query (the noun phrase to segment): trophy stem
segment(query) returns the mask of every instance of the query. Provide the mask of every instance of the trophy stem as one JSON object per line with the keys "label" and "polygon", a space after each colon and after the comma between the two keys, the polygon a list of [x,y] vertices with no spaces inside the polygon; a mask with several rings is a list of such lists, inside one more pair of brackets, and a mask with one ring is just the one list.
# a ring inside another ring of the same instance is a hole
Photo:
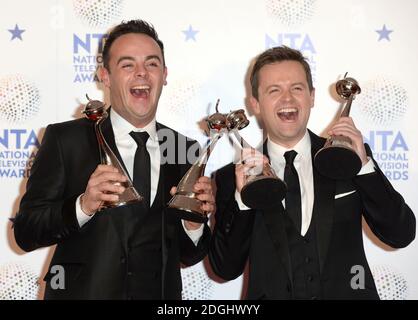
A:
{"label": "trophy stem", "polygon": [[351,109],[352,102],[354,99],[354,95],[350,95],[350,97],[349,97],[345,107],[342,112],[340,117],[348,117],[350,113]]}
{"label": "trophy stem", "polygon": [[106,152],[103,150],[105,147],[105,145],[106,143],[101,131],[101,125],[105,118],[106,120],[107,116],[107,113],[104,114],[103,118],[102,118],[95,122],[95,131],[96,135],[99,145],[99,155],[101,164],[107,164]]}
{"label": "trophy stem", "polygon": [[242,148],[252,148],[252,147],[239,133],[237,129],[234,129],[230,131],[232,132]]}
{"label": "trophy stem", "polygon": [[194,164],[190,168],[179,182],[176,193],[168,203],[168,207],[183,211],[179,215],[181,219],[202,223],[208,221],[205,213],[201,208],[202,202],[196,198],[197,194],[194,190],[194,185],[200,177],[204,175],[206,164],[212,149],[213,149],[218,141],[222,136],[224,132],[217,132],[209,144],[202,153]]}

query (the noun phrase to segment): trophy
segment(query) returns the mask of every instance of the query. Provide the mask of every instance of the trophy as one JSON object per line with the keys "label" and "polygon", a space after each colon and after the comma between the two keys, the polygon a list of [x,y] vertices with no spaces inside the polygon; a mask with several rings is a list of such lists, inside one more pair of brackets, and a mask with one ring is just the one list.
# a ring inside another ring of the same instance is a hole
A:
{"label": "trophy", "polygon": [[[285,195],[287,189],[285,184],[282,180],[278,178],[270,164],[265,163],[259,173],[246,175],[244,185],[241,191],[241,199],[245,205],[253,209],[265,209],[281,202]],[[244,110],[241,109],[230,112],[227,116],[228,131],[233,134],[238,142],[241,148],[248,148],[255,149],[240,135],[238,131],[246,127],[249,123]]]}
{"label": "trophy", "polygon": [[108,115],[103,102],[96,100],[91,100],[86,93],[87,100],[89,100],[83,112],[88,119],[95,122],[94,126],[99,148],[100,160],[101,164],[110,164],[117,168],[121,174],[127,177],[127,181],[122,183],[117,182],[116,185],[121,185],[126,188],[123,193],[119,195],[119,201],[113,202],[105,201],[101,206],[100,210],[107,208],[118,207],[124,205],[141,201],[143,198],[134,187],[132,182],[127,173],[113,152],[104,138],[101,128],[101,125]]}
{"label": "trophy", "polygon": [[[315,166],[320,173],[328,178],[337,179],[349,179],[354,177],[360,170],[362,165],[361,160],[353,148],[351,139],[348,137],[340,135],[331,135],[327,140],[323,148],[317,152],[314,158],[314,162]],[[336,90],[340,97],[347,101],[346,105],[341,114],[340,117],[345,117],[349,116],[352,102],[357,94],[361,93],[361,89],[358,83],[354,78],[346,77],[347,73],[343,77],[345,78],[336,82]]]}
{"label": "trophy", "polygon": [[185,174],[177,186],[177,189],[175,194],[169,202],[167,207],[182,210],[179,214],[181,219],[202,223],[206,222],[208,219],[205,212],[201,208],[202,201],[197,198],[197,193],[193,190],[194,185],[200,177],[204,175],[205,167],[211,151],[215,146],[217,142],[227,130],[226,116],[218,112],[219,98],[216,104],[216,113],[215,113],[208,117],[206,121],[209,129],[215,130],[215,134],[210,140],[209,144],[203,151],[197,160]]}

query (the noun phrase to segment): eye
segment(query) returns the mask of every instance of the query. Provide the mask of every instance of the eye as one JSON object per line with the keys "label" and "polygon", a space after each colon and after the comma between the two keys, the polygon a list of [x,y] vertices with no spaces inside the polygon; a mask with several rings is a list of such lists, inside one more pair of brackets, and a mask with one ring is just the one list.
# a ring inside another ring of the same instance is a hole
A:
{"label": "eye", "polygon": [[156,61],[151,61],[147,63],[147,66],[154,67],[159,67],[159,63]]}
{"label": "eye", "polygon": [[123,63],[122,68],[127,69],[134,67],[133,66],[133,64],[129,63],[128,64],[124,64]]}

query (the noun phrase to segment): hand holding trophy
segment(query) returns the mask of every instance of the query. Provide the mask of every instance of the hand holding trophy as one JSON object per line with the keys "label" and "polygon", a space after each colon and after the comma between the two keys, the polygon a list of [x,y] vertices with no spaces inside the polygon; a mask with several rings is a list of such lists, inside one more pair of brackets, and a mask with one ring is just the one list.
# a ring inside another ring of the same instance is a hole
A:
{"label": "hand holding trophy", "polygon": [[[352,140],[348,137],[339,135],[337,136],[331,135],[325,143],[324,147],[317,152],[314,158],[314,164],[318,171],[323,175],[332,179],[349,179],[354,177],[360,171],[362,163],[360,158],[352,147]],[[358,83],[354,78],[346,77],[347,73],[346,73],[343,80],[339,80],[336,84],[336,90],[340,97],[348,101],[340,116],[341,117],[345,117],[349,116],[352,102],[357,94],[361,93],[361,89]]]}
{"label": "hand holding trophy", "polygon": [[89,120],[94,121],[94,126],[99,148],[100,160],[101,164],[112,164],[119,172],[119,173],[127,177],[126,182],[120,183],[116,183],[123,186],[125,189],[123,193],[119,195],[119,201],[115,202],[103,202],[99,210],[115,207],[137,202],[142,201],[142,197],[133,186],[133,183],[104,138],[101,128],[101,125],[108,115],[103,102],[96,100],[92,100],[86,95],[87,99],[89,100],[83,112]]}
{"label": "hand holding trophy", "polygon": [[227,130],[226,116],[218,112],[219,98],[216,105],[216,112],[207,118],[206,123],[207,121],[208,128],[215,131],[215,135],[211,137],[210,142],[206,148],[203,151],[198,159],[185,174],[179,183],[175,194],[167,205],[171,208],[182,210],[179,214],[181,219],[189,220],[194,222],[203,223],[208,220],[207,215],[208,214],[201,209],[202,202],[197,198],[197,194],[194,190],[194,186],[200,177],[204,175],[205,167],[211,152],[215,146],[217,142]]}
{"label": "hand holding trophy", "polygon": [[[244,185],[241,191],[241,199],[245,205],[253,209],[264,209],[280,203],[285,196],[286,190],[286,186],[284,182],[278,178],[273,169],[269,163],[264,163],[263,167],[255,173],[248,172],[248,175],[246,175]],[[249,122],[243,109],[241,109],[230,112],[227,117],[228,128],[229,132],[233,134],[241,148],[249,148],[254,149],[239,133],[238,131],[248,126]]]}

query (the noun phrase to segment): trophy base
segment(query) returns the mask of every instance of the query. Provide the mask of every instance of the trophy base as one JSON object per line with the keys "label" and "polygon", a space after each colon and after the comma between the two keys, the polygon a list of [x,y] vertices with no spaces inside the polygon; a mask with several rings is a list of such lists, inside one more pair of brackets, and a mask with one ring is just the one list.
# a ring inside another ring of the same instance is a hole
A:
{"label": "trophy base", "polygon": [[360,170],[362,165],[361,160],[355,151],[350,148],[343,147],[339,146],[332,146],[321,149],[317,152],[314,158],[314,163],[316,168],[320,174],[326,177],[337,180],[341,180],[350,179],[356,176]]}
{"label": "trophy base", "polygon": [[115,202],[105,201],[102,205],[100,210],[105,209],[118,207],[134,203],[141,202],[143,199],[143,197],[139,195],[135,188],[132,186],[127,188],[126,188],[124,192],[119,196],[119,201]]}
{"label": "trophy base", "polygon": [[285,196],[286,190],[286,186],[284,182],[278,178],[261,176],[248,183],[242,188],[241,193],[241,197],[244,204],[249,207],[253,209],[265,209],[278,204],[282,201]]}
{"label": "trophy base", "polygon": [[175,209],[182,210],[175,213],[179,216],[179,218],[190,221],[200,223],[206,223],[208,220],[208,218],[201,208],[200,209],[202,203],[201,201],[193,197],[183,195],[179,194],[175,194],[169,202],[167,207]]}

